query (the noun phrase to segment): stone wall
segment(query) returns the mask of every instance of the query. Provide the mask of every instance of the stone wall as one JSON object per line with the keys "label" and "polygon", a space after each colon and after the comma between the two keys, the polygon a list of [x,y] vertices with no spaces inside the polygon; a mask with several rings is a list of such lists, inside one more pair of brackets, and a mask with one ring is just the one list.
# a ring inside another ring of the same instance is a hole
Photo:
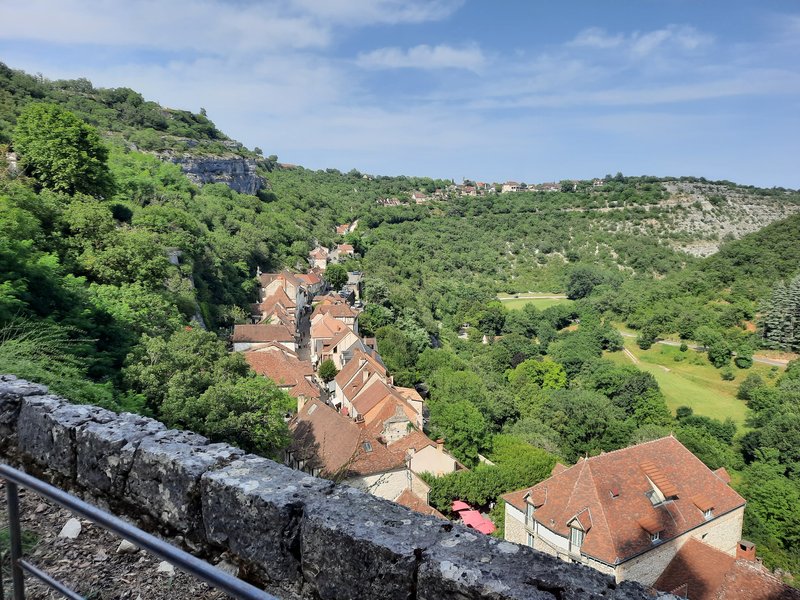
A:
{"label": "stone wall", "polygon": [[96,407],[75,405],[48,393],[45,387],[8,376],[0,376],[0,451],[4,460],[121,514],[135,518],[144,528],[181,540],[198,554],[227,551],[251,580],[284,598],[495,599],[629,599],[649,597],[637,583],[615,584],[614,580],[583,566],[568,564],[515,544],[491,538],[449,522],[422,515],[358,490],[313,477],[225,444],[213,443],[194,433],[169,430],[156,421],[131,414],[118,415]]}

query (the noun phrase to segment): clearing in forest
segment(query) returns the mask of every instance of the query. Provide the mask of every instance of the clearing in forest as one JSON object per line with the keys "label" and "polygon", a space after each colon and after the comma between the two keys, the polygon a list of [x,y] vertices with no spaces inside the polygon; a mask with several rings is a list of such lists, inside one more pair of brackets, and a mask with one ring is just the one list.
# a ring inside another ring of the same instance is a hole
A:
{"label": "clearing in forest", "polygon": [[[740,429],[744,428],[745,418],[748,410],[745,402],[736,398],[738,387],[748,374],[757,373],[768,382],[779,373],[767,365],[756,364],[750,369],[743,370],[732,367],[736,378],[732,381],[722,380],[720,371],[708,363],[705,353],[689,350],[681,353],[678,347],[656,344],[648,350],[641,350],[632,338],[625,338],[625,349],[638,360],[637,367],[653,374],[657,381],[665,398],[668,408],[674,413],[679,406],[689,406],[698,414],[722,420],[729,417],[735,421]],[[633,364],[632,359],[623,352],[607,353],[607,358],[619,364]]]}
{"label": "clearing in forest", "polygon": [[562,294],[546,293],[527,292],[514,295],[508,295],[502,294],[497,297],[508,310],[520,310],[526,305],[531,304],[540,310],[542,310],[558,304],[569,303],[574,302]]}

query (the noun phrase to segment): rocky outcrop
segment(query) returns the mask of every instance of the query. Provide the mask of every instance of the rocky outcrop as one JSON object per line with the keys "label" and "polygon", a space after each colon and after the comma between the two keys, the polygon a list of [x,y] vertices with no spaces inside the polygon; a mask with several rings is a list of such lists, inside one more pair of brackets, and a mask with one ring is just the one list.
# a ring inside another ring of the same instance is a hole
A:
{"label": "rocky outcrop", "polygon": [[452,522],[421,514],[358,490],[313,477],[261,457],[249,455],[227,444],[213,444],[198,434],[169,430],[151,419],[87,406],[76,406],[38,386],[13,377],[0,375],[0,458],[140,521],[166,534],[180,535],[186,544],[201,553],[223,552],[252,579],[283,598],[377,598],[422,600],[447,599],[635,600],[652,597],[637,583],[614,584],[613,579],[584,565],[570,564],[528,548],[482,535]]}
{"label": "rocky outcrop", "polygon": [[198,155],[184,154],[182,155],[165,155],[161,158],[179,165],[190,180],[194,183],[200,185],[211,183],[224,183],[236,192],[253,195],[266,187],[266,180],[256,173],[257,163],[255,159],[247,158],[234,154],[216,156],[212,155]]}

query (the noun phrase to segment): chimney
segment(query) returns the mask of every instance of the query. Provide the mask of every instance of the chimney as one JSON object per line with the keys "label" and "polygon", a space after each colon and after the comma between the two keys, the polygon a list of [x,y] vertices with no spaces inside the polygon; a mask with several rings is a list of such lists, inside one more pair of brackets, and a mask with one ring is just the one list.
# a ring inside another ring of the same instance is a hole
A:
{"label": "chimney", "polygon": [[444,441],[446,441],[442,438],[438,438],[435,442],[437,448],[440,452],[444,452]]}
{"label": "chimney", "polygon": [[742,559],[750,561],[756,561],[756,549],[755,544],[749,541],[742,539],[737,543],[736,558],[738,559]]}

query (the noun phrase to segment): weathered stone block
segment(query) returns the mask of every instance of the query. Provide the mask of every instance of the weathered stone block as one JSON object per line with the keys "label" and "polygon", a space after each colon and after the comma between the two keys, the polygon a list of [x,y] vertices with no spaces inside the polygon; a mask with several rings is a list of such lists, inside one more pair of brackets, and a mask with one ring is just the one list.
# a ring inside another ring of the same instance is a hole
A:
{"label": "weathered stone block", "polygon": [[22,398],[27,396],[48,394],[47,387],[22,380],[12,375],[0,375],[0,443],[5,444],[8,437],[16,433],[17,424]]}
{"label": "weathered stone block", "polygon": [[201,476],[207,471],[222,466],[243,455],[242,451],[226,444],[210,444],[205,437],[189,432],[169,430],[142,439],[136,452],[126,485],[127,501],[153,516],[166,525],[178,531],[195,535],[200,534],[201,513],[199,484]]}
{"label": "weathered stone block", "polygon": [[302,522],[302,537],[301,552],[303,577],[315,587],[319,598],[364,598],[405,599],[414,597],[418,563],[425,549],[439,539],[442,520],[413,513],[404,507],[346,486],[338,486],[331,495],[307,503]]}
{"label": "weathered stone block", "polygon": [[286,584],[300,581],[300,523],[306,504],[312,497],[317,504],[333,488],[333,483],[312,477],[261,457],[248,455],[221,469],[207,472],[202,478],[202,498],[203,518],[207,541],[227,547],[241,558],[253,563],[264,577],[272,582]]}
{"label": "weathered stone block", "polygon": [[77,467],[75,447],[76,430],[85,424],[93,421],[106,423],[114,420],[116,416],[113,412],[97,407],[70,404],[60,397],[49,395],[45,396],[30,396],[23,399],[18,420],[18,442],[20,451],[40,466],[75,480]]}
{"label": "weathered stone block", "polygon": [[531,599],[553,600],[606,599],[624,600],[645,597],[641,586],[618,586],[611,577],[584,566],[567,563],[556,558],[513,543],[486,536],[458,525],[453,525],[453,529],[428,548],[418,572],[417,595],[418,600],[481,598],[494,600]]}
{"label": "weathered stone block", "polygon": [[90,422],[76,429],[77,482],[92,491],[114,496],[122,496],[129,471],[133,464],[135,452],[144,438],[166,430],[163,424],[155,420],[128,413],[123,413],[110,422]]}

